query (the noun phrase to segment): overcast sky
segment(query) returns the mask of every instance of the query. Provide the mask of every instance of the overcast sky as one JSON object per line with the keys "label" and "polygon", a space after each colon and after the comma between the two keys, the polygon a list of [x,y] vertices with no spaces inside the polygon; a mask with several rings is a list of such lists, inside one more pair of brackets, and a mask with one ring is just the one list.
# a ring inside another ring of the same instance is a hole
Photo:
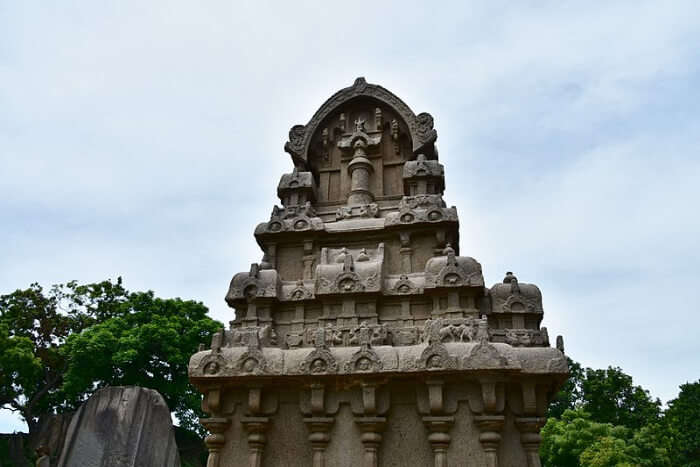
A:
{"label": "overcast sky", "polygon": [[[0,0],[0,294],[38,282],[46,286],[74,279],[87,283],[122,276],[129,290],[153,289],[159,296],[202,300],[216,319],[227,322],[234,316],[223,300],[231,276],[261,258],[252,234],[256,223],[269,219],[279,177],[293,168],[282,148],[291,125],[306,122],[326,98],[361,75],[399,95],[415,111],[434,115],[441,161],[446,167],[446,203],[457,206],[461,223],[461,253],[480,260],[488,285],[499,282],[508,270],[542,288],[549,337],[564,334],[567,354],[589,367],[619,366],[663,402],[676,396],[680,384],[700,378],[700,272],[700,4],[694,1],[564,2],[321,2],[127,1],[39,2]],[[0,432],[24,427],[10,414],[0,410]]]}

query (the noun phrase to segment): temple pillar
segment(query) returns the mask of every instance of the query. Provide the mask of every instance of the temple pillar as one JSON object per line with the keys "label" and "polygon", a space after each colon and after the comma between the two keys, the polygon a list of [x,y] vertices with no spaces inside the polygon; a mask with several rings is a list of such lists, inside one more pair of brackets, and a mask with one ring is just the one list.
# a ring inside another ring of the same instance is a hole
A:
{"label": "temple pillar", "polygon": [[539,450],[542,438],[541,439],[540,431],[547,419],[543,417],[521,417],[516,419],[516,426],[520,432],[520,440],[526,454],[527,462],[527,467],[541,467],[541,463],[539,454]]}
{"label": "temple pillar", "polygon": [[505,417],[502,415],[481,415],[474,418],[476,424],[480,431],[479,440],[484,450],[486,461],[486,467],[498,467],[498,450],[501,439],[501,431],[503,427]]}
{"label": "temple pillar", "polygon": [[330,441],[330,431],[334,422],[334,417],[325,416],[325,389],[323,384],[311,384],[310,394],[311,416],[303,419],[308,428],[309,432],[309,441],[312,447],[312,467],[323,467],[326,465],[325,458],[325,451]]}
{"label": "temple pillar", "polygon": [[436,379],[426,381],[428,389],[428,396],[429,416],[424,416],[422,419],[429,433],[428,437],[434,457],[434,467],[448,467],[447,454],[451,439],[449,431],[454,423],[454,417],[445,415],[444,412],[444,381]]}
{"label": "temple pillar", "polygon": [[376,384],[372,383],[363,383],[361,391],[364,415],[360,417],[355,417],[355,422],[358,426],[361,432],[361,441],[364,448],[363,463],[363,467],[378,467],[378,452],[382,439],[382,434],[386,425],[386,417],[377,416]]}
{"label": "temple pillar", "polygon": [[214,417],[210,418],[200,418],[200,422],[210,433],[205,438],[205,444],[209,452],[206,467],[219,467],[221,452],[226,442],[224,433],[230,425],[231,423],[230,419],[223,417]]}

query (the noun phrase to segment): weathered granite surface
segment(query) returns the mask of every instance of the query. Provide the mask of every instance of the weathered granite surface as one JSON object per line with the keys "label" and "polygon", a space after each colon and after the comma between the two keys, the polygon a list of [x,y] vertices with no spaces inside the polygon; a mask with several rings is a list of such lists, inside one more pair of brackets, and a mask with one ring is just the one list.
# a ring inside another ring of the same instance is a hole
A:
{"label": "weathered granite surface", "polygon": [[57,466],[64,467],[180,467],[180,461],[175,439],[169,410],[161,395],[157,391],[139,387],[108,387],[99,390],[83,404],[73,417],[67,432],[64,446]]}
{"label": "weathered granite surface", "polygon": [[439,162],[433,118],[427,113],[416,114],[392,92],[358,78],[352,86],[341,90],[326,101],[306,125],[293,126],[285,147],[295,166],[277,185],[282,207],[274,206],[269,220],[258,225],[254,235],[263,252],[262,260],[232,278],[225,301],[236,311],[229,329],[216,333],[208,350],[203,348],[190,359],[190,379],[204,394],[203,409],[212,416],[201,421],[211,434],[205,439],[210,451],[208,466],[437,466],[539,466],[539,433],[549,400],[569,374],[561,337],[552,349],[547,329],[542,326],[542,295],[535,285],[522,283],[509,271],[501,284],[485,287],[481,264],[472,257],[460,255],[458,210],[443,201],[445,167]]}

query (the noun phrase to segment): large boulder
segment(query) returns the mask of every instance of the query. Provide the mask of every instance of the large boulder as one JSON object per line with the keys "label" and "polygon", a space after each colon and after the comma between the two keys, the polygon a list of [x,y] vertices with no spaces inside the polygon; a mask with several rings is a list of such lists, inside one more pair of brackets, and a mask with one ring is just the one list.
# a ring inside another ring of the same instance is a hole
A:
{"label": "large boulder", "polygon": [[72,418],[58,464],[59,467],[180,467],[180,461],[169,410],[162,396],[156,391],[139,387],[108,387],[99,390],[86,402],[80,408]]}

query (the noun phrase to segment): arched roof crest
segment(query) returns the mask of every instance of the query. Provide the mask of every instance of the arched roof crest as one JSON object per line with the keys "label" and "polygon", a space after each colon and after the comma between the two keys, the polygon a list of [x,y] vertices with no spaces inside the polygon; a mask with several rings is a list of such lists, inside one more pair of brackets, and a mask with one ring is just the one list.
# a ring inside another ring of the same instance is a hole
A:
{"label": "arched roof crest", "polygon": [[408,127],[413,146],[414,155],[421,153],[430,159],[436,158],[437,154],[434,147],[434,143],[437,138],[437,132],[433,127],[434,123],[432,116],[428,113],[421,113],[417,115],[397,96],[381,86],[367,83],[363,77],[358,77],[352,86],[339,90],[323,103],[306,125],[294,125],[289,131],[289,140],[283,148],[292,156],[295,166],[307,168],[308,154],[312,138],[319,126],[331,113],[344,104],[359,97],[368,97],[380,101],[393,109],[404,121]]}

